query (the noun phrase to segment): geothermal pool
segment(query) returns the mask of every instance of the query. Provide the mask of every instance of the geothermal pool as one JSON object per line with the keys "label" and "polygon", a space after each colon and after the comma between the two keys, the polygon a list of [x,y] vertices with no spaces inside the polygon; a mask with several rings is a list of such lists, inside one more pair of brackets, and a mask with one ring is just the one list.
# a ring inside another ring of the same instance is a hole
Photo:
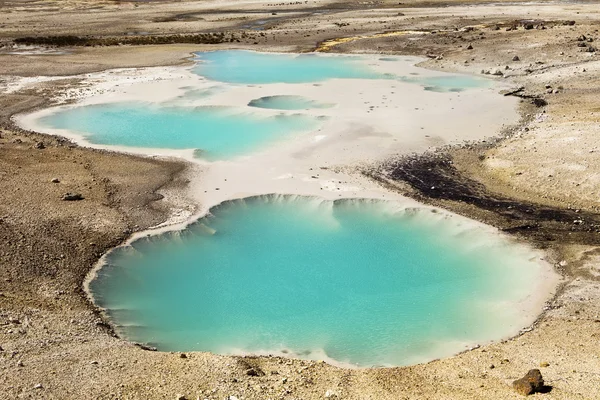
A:
{"label": "geothermal pool", "polygon": [[259,148],[265,144],[293,134],[314,129],[320,125],[318,118],[297,114],[266,116],[257,116],[230,108],[204,107],[193,108],[185,107],[161,107],[150,104],[128,103],[111,103],[92,106],[71,108],[67,111],[51,114],[41,119],[41,123],[57,129],[64,129],[87,132],[86,139],[96,144],[117,145],[132,147],[178,149],[199,149],[202,157],[206,159],[220,159],[250,152]]}
{"label": "geothermal pool", "polygon": [[[407,365],[457,353],[471,345],[508,336],[532,322],[547,291],[548,265],[540,260],[540,253],[514,243],[494,230],[463,218],[430,210],[390,192],[363,177],[335,167],[384,161],[388,156],[416,152],[459,141],[481,139],[518,119],[513,100],[497,95],[498,85],[476,77],[425,70],[416,66],[417,58],[302,54],[270,54],[241,51],[198,52],[195,67],[173,69],[110,73],[95,83],[98,93],[73,104],[32,114],[21,121],[28,128],[71,137],[89,146],[184,157],[199,166],[201,173],[190,175],[190,193],[204,208],[219,204],[205,217],[181,231],[141,239],[110,253],[87,287],[96,303],[105,309],[123,337],[169,351],[205,350],[223,354],[282,354],[355,366]],[[263,195],[270,192],[303,196]],[[381,200],[347,200],[352,197]]]}
{"label": "geothermal pool", "polygon": [[90,287],[97,304],[105,308],[121,334],[130,340],[152,344],[161,350],[176,351],[202,350],[225,354],[280,354],[313,359],[324,359],[339,364],[365,366],[404,365],[454,353],[480,341],[502,338],[527,323],[519,304],[530,294],[533,282],[543,268],[535,254],[470,221],[425,209],[405,209],[393,202],[354,200],[329,201],[293,196],[262,196],[223,203],[186,230],[140,240],[112,252]]}
{"label": "geothermal pool", "polygon": [[[123,101],[116,98],[60,107],[35,119],[35,128],[50,133],[74,136],[94,145],[152,149],[196,150],[196,156],[208,160],[230,159],[255,153],[299,135],[317,131],[325,126],[326,120],[339,127],[345,123],[350,126],[387,124],[380,129],[391,135],[411,135],[416,141],[425,133],[416,131],[412,116],[405,115],[406,109],[393,113],[399,102],[396,98],[404,96],[404,102],[420,110],[424,120],[429,120],[428,112],[441,121],[447,119],[439,113],[450,111],[451,101],[461,103],[460,97],[446,98],[445,106],[439,107],[441,93],[454,93],[491,87],[490,81],[472,76],[433,72],[414,67],[415,59],[385,58],[392,61],[378,62],[371,57],[309,54],[271,54],[246,51],[216,51],[196,54],[196,66],[191,69],[189,83],[178,88],[162,87]],[[406,101],[417,92],[432,92],[422,101]],[[429,132],[429,136],[445,135],[443,123],[436,132]],[[365,93],[370,91],[378,94],[372,99]],[[247,100],[243,100],[248,93],[257,93]],[[365,116],[372,121],[354,121]],[[448,126],[454,132],[465,128]],[[483,103],[483,113],[490,112]],[[165,95],[174,90],[177,95]],[[386,109],[386,115],[377,115]]]}

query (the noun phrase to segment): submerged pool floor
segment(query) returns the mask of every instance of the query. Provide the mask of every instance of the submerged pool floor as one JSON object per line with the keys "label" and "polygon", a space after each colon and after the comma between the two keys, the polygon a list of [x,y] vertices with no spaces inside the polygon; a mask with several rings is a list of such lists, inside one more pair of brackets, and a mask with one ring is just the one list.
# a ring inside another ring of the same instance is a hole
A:
{"label": "submerged pool floor", "polygon": [[303,358],[323,359],[363,366],[403,365],[451,354],[464,349],[466,344],[502,338],[524,324],[516,304],[530,294],[530,282],[539,272],[540,267],[526,251],[461,219],[426,210],[403,210],[393,203],[355,200],[325,201],[300,197],[262,196],[221,204],[205,217],[184,231],[144,239],[112,253],[89,287],[97,303],[105,308],[123,336],[134,341],[147,343],[169,351],[210,351],[223,354],[286,354]]}

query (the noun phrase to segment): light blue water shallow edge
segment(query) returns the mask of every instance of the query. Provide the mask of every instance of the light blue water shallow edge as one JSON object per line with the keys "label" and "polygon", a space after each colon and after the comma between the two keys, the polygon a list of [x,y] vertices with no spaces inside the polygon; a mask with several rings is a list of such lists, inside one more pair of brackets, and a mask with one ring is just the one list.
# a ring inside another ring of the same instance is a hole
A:
{"label": "light blue water shallow edge", "polygon": [[483,233],[478,229],[466,229],[459,218],[445,218],[429,209],[399,211],[393,203],[362,200],[341,200],[334,202],[302,197],[269,195],[224,203],[212,209],[210,214],[185,230],[139,240],[130,247],[120,248],[111,253],[90,286],[96,304],[104,308],[122,336],[133,341],[147,343],[166,351],[209,351],[222,354],[287,354],[302,358],[325,359],[362,366],[404,365],[449,355],[464,349],[464,344],[499,339],[518,329],[523,322],[514,304],[530,294],[530,284],[541,271],[533,255],[497,236]]}
{"label": "light blue water shallow edge", "polygon": [[223,159],[249,153],[288,136],[315,129],[321,124],[317,118],[298,114],[264,117],[234,109],[219,107],[162,107],[158,105],[146,103],[110,103],[69,108],[43,117],[38,121],[43,125],[56,129],[65,129],[82,133],[85,139],[95,144],[150,148],[181,149],[199,149],[198,155],[207,159]]}
{"label": "light blue water shallow edge", "polygon": [[[403,82],[421,85],[427,90],[435,92],[458,92],[468,89],[489,87],[493,82],[476,76],[446,73],[438,76],[405,76],[379,72],[368,64],[369,57],[353,55],[326,55],[315,53],[294,54],[290,53],[263,53],[244,50],[222,50],[196,53],[197,66],[192,70],[197,74],[211,80],[239,84],[300,83],[320,82],[330,79],[377,79],[398,80]],[[397,57],[384,57],[379,60],[407,63],[411,62]]]}

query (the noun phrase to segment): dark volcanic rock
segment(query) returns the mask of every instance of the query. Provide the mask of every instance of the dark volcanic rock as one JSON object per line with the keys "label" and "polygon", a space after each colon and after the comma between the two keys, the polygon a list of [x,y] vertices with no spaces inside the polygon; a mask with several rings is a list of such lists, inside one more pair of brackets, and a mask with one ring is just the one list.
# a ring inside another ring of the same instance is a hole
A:
{"label": "dark volcanic rock", "polygon": [[523,377],[513,382],[513,387],[518,393],[526,396],[538,392],[543,392],[545,388],[543,378],[541,373],[539,369],[532,369]]}

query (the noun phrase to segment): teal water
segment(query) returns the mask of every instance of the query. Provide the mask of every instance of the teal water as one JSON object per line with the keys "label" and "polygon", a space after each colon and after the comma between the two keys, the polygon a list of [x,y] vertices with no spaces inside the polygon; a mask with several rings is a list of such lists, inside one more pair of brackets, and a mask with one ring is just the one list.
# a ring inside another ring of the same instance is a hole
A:
{"label": "teal water", "polygon": [[269,96],[256,99],[249,102],[248,106],[253,107],[270,109],[287,110],[323,109],[333,107],[333,104],[323,103],[300,96],[288,95],[280,95],[276,96]]}
{"label": "teal water", "polygon": [[287,54],[265,53],[237,50],[228,50],[196,53],[196,58],[199,62],[194,71],[198,74],[209,79],[222,82],[253,84],[280,83],[300,83],[317,82],[333,78],[374,79],[385,79],[384,74],[377,73],[362,62],[360,57],[354,56],[326,56],[315,54]]}
{"label": "teal water", "polygon": [[527,296],[540,267],[522,250],[481,232],[462,228],[456,218],[445,218],[430,211],[397,212],[390,203],[354,200],[331,202],[307,198],[263,196],[223,204],[185,231],[140,240],[113,252],[90,286],[97,304],[105,308],[122,335],[133,341],[148,343],[166,351],[210,351],[223,354],[265,353],[285,353],[304,358],[329,359],[362,366],[403,365],[451,354],[464,349],[464,344],[501,338],[519,318],[513,303]]}
{"label": "teal water", "polygon": [[[196,53],[196,59],[200,63],[193,69],[196,73],[209,79],[222,82],[250,84],[285,83],[298,83],[317,82],[335,78],[340,79],[391,79],[422,86],[427,90],[437,92],[458,92],[468,89],[486,87],[491,86],[491,81],[476,76],[452,74],[424,77],[410,77],[388,73],[381,73],[369,66],[364,57],[354,55],[340,56],[331,56],[312,53],[308,54],[290,54],[262,53],[238,50],[228,50]],[[392,57],[382,57],[380,61],[408,62]]]}
{"label": "teal water", "polygon": [[302,115],[279,115],[271,117],[262,117],[232,109],[211,107],[164,107],[143,103],[112,103],[71,108],[40,118],[40,124],[56,129],[67,129],[82,133],[88,141],[98,144],[154,148],[181,149],[200,149],[197,153],[208,159],[221,159],[239,155],[253,151],[293,134],[314,129],[321,124],[316,118]]}
{"label": "teal water", "polygon": [[[273,54],[230,50],[198,53],[195,72],[209,79],[226,83],[206,88],[185,87],[185,94],[164,104],[136,103],[116,103],[75,107],[59,111],[38,120],[39,125],[50,128],[70,130],[81,134],[93,144],[154,148],[181,149],[197,149],[194,153],[199,157],[209,159],[224,159],[249,153],[260,149],[291,134],[313,130],[320,126],[318,119],[301,114],[270,117],[261,117],[252,112],[257,108],[279,109],[283,111],[327,108],[333,105],[293,95],[293,88],[287,93],[252,100],[247,107],[187,107],[194,102],[200,100],[209,105],[212,97],[229,89],[230,84],[294,83],[317,82],[333,78],[389,79],[422,86],[425,90],[435,92],[459,92],[468,89],[489,86],[490,81],[475,77],[460,75],[421,76],[416,75],[404,76],[377,72],[368,65],[368,58],[356,56],[327,56],[316,54]],[[382,59],[399,62],[409,62],[388,57]]]}

